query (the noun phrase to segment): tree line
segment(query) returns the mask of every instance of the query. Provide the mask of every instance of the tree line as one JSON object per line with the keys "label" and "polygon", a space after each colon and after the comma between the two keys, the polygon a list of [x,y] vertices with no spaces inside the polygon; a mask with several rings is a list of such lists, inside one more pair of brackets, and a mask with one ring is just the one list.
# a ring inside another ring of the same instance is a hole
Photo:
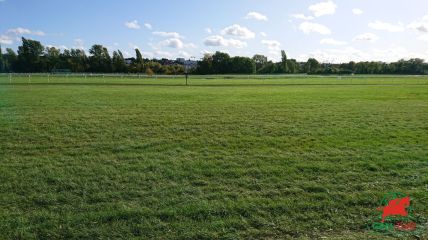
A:
{"label": "tree line", "polygon": [[339,64],[321,63],[312,57],[306,62],[299,62],[294,59],[288,59],[285,52],[281,50],[281,62],[268,61],[268,57],[257,54],[253,58],[243,57],[230,57],[227,53],[217,52],[214,54],[205,54],[202,60],[199,61],[195,72],[199,74],[231,74],[235,73],[254,74],[297,74],[301,73],[312,74],[424,74],[428,71],[428,66],[423,59],[419,59],[401,60],[397,62],[390,63],[380,62],[352,62]]}
{"label": "tree line", "polygon": [[[135,48],[135,57],[125,59],[120,50],[114,51],[111,57],[107,48],[98,44],[93,45],[89,50],[89,56],[81,49],[66,49],[62,51],[54,47],[45,47],[38,41],[22,38],[22,44],[18,48],[17,53],[9,47],[3,53],[0,45],[0,72],[68,72],[117,73],[144,73],[149,75],[156,74],[184,74],[186,69],[183,63],[166,59],[150,59],[144,58],[139,50]],[[219,52],[204,55],[190,71],[195,74],[296,74],[300,73],[313,74],[424,74],[428,71],[428,66],[423,59],[418,58],[389,63],[381,62],[353,62],[338,64],[321,63],[312,57],[305,62],[299,62],[294,59],[288,59],[285,51],[281,51],[281,61],[277,62],[269,61],[266,56],[258,54],[251,58],[237,56],[232,58],[228,53]]]}
{"label": "tree line", "polygon": [[22,44],[18,48],[17,53],[8,47],[4,54],[0,45],[0,72],[20,72],[24,73],[51,72],[76,72],[81,73],[85,72],[96,73],[145,73],[149,75],[156,74],[184,74],[185,69],[183,65],[167,59],[145,59],[139,50],[135,48],[135,53],[136,57],[125,59],[121,50],[113,51],[112,57],[107,48],[98,44],[93,45],[89,50],[89,56],[81,49],[66,49],[62,51],[54,47],[45,47],[38,41],[22,38]]}

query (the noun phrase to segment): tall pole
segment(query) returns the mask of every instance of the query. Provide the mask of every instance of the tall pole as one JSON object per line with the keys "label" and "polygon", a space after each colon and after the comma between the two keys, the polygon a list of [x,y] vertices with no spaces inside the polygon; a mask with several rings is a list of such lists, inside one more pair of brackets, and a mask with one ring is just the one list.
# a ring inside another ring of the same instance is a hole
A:
{"label": "tall pole", "polygon": [[[188,86],[188,70],[189,66],[188,65],[188,61],[187,63],[185,59],[184,63],[185,71],[185,78],[186,80],[185,85]],[[189,60],[190,62],[190,59]]]}

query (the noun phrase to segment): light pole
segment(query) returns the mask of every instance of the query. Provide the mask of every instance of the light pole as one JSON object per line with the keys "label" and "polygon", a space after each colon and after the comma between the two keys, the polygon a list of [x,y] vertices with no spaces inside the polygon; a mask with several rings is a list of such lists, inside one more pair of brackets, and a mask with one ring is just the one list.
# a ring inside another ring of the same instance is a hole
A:
{"label": "light pole", "polygon": [[189,70],[190,69],[192,64],[192,60],[190,59],[194,59],[196,58],[192,56],[188,61],[184,63],[185,65],[185,74],[186,82],[186,86],[188,86],[188,82]]}
{"label": "light pole", "polygon": [[189,69],[188,63],[185,62],[185,78],[186,80],[185,85],[188,86],[188,70],[189,72],[188,67]]}

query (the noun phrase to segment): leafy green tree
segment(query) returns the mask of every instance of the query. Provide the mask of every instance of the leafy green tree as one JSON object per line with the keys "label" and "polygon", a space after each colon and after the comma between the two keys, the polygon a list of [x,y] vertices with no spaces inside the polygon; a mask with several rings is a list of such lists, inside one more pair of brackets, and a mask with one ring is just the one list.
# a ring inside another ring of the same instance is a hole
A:
{"label": "leafy green tree", "polygon": [[175,64],[173,65],[163,65],[160,70],[160,73],[163,74],[172,75],[183,74],[185,73],[185,69],[183,65]]}
{"label": "leafy green tree", "polygon": [[408,66],[409,72],[407,73],[412,74],[424,74],[425,68],[424,64],[424,60],[423,59],[415,58],[414,59],[410,59],[408,62],[409,68]]}
{"label": "leafy green tree", "polygon": [[273,63],[272,61],[268,61],[261,69],[257,70],[259,72],[257,73],[264,74],[271,74],[276,73],[278,72],[278,68],[277,64]]}
{"label": "leafy green tree", "polygon": [[158,74],[161,73],[162,65],[160,63],[153,61],[151,61],[147,63],[147,67],[151,69],[154,73]]}
{"label": "leafy green tree", "polygon": [[317,73],[320,67],[320,66],[319,62],[315,59],[313,58],[309,58],[305,66],[305,69],[306,73],[310,74],[314,74]]}
{"label": "leafy green tree", "polygon": [[118,52],[114,51],[113,54],[113,60],[112,58],[113,70],[115,72],[126,72],[126,65],[125,60],[120,50],[116,51]]}
{"label": "leafy green tree", "polygon": [[230,59],[230,69],[231,69],[230,73],[243,74],[254,74],[256,70],[256,65],[254,61],[250,58],[246,57],[234,57]]}
{"label": "leafy green tree", "polygon": [[282,69],[283,73],[287,73],[289,72],[288,67],[287,56],[284,50],[281,50],[281,55]]}
{"label": "leafy green tree", "polygon": [[220,52],[216,52],[212,57],[212,63],[213,73],[216,74],[225,74],[230,73],[230,68],[229,70],[230,62],[230,58],[229,54]]}
{"label": "leafy green tree", "polygon": [[[83,50],[75,49],[61,51],[53,47],[44,48],[40,42],[28,39],[22,37],[22,45],[18,47],[18,55],[9,47],[4,54],[0,45],[0,72],[34,72],[51,71],[55,69],[68,69],[74,72],[84,72],[88,71],[95,72],[145,72],[149,67],[154,73],[171,74],[184,74],[184,67],[168,59],[155,60],[143,59],[141,52],[136,48],[136,58],[125,60],[122,53],[118,50],[113,53],[113,58],[111,58],[107,49],[101,45],[93,45],[89,51],[90,55],[88,58]],[[230,57],[227,53],[217,52],[212,55],[207,53],[198,63],[194,72],[200,74],[226,74],[230,73],[245,74],[255,73],[268,74],[305,72],[311,74],[349,74],[353,73],[362,74],[425,74],[428,69],[428,64],[422,59],[417,58],[389,63],[381,62],[353,62],[338,64],[325,63],[321,64],[315,59],[311,57],[305,64],[292,59],[288,59],[286,53],[282,49],[280,62],[268,61],[266,56],[260,55],[255,55],[251,58],[243,57]],[[126,61],[132,62],[129,66]]]}
{"label": "leafy green tree", "polygon": [[146,71],[147,76],[152,77],[154,74],[153,70],[149,67],[148,67]]}
{"label": "leafy green tree", "polygon": [[92,55],[89,57],[90,63],[90,70],[93,72],[111,72],[111,58],[108,52],[107,48],[106,48],[101,45],[95,44],[97,45],[93,45],[88,52]]}
{"label": "leafy green tree", "polygon": [[11,48],[7,48],[6,51],[6,52],[3,56],[3,57],[5,72],[11,72],[16,71],[16,67],[18,59],[17,55]]}
{"label": "leafy green tree", "polygon": [[127,67],[125,59],[121,51],[119,49],[118,51],[120,62],[119,60],[120,65],[119,63],[121,70],[121,72],[127,72]]}
{"label": "leafy green tree", "polygon": [[30,40],[31,39],[26,39],[22,36],[22,45],[18,47],[18,70],[22,72],[40,72],[42,69],[42,65],[40,59],[43,54],[44,50],[44,48],[42,44],[38,41]]}
{"label": "leafy green tree", "polygon": [[298,71],[298,65],[296,60],[294,59],[290,59],[288,60],[287,61],[287,65],[288,73],[297,73]]}
{"label": "leafy green tree", "polygon": [[136,62],[139,63],[143,64],[143,60],[144,61],[141,53],[139,49],[137,48],[135,48],[136,56]]}
{"label": "leafy green tree", "polygon": [[349,62],[348,68],[351,72],[355,72],[356,67],[356,63],[354,61],[350,61],[352,62]]}
{"label": "leafy green tree", "polygon": [[264,68],[263,67],[267,64],[268,60],[266,56],[257,54],[252,57],[254,58],[252,58],[256,65],[256,72],[260,72],[258,71]]}
{"label": "leafy green tree", "polygon": [[213,66],[212,68],[213,62],[213,55],[211,54],[206,53],[202,59],[201,61],[198,61],[196,71],[194,71],[198,74],[212,74],[213,72]]}
{"label": "leafy green tree", "polygon": [[86,55],[84,50],[80,49],[71,49],[70,54],[69,66],[73,72],[85,72],[88,68],[88,59]]}
{"label": "leafy green tree", "polygon": [[71,51],[67,49],[65,49],[60,55],[61,62],[59,66],[58,65],[58,69],[71,70],[72,67],[70,61],[71,63]]}
{"label": "leafy green tree", "polygon": [[135,47],[136,59],[133,65],[134,65],[134,69],[138,72],[144,72],[146,67],[144,63],[144,60],[140,51],[137,47],[136,49]]}
{"label": "leafy green tree", "polygon": [[47,47],[45,51],[45,55],[44,56],[46,59],[45,63],[46,61],[47,67],[46,65],[46,70],[50,72],[51,71],[58,68],[60,64],[60,57],[61,51],[58,49],[54,47]]}
{"label": "leafy green tree", "polygon": [[103,68],[104,72],[111,72],[112,68],[112,60],[107,49],[107,48],[104,47],[103,49],[103,53],[104,59]]}
{"label": "leafy green tree", "polygon": [[0,46],[0,72],[4,72],[5,70],[5,61],[3,59],[3,55],[1,45]]}

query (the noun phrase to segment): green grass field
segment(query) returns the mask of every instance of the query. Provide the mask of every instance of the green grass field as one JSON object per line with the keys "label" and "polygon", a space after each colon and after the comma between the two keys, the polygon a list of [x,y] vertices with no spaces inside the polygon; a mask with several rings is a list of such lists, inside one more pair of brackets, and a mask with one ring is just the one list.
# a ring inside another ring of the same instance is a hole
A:
{"label": "green grass field", "polygon": [[[34,77],[29,85],[26,77],[14,78],[11,85],[5,74],[0,80],[0,238],[5,239],[134,239],[288,239],[292,238],[311,239],[380,239],[389,237],[373,233],[366,228],[380,214],[376,209],[387,192],[403,192],[413,197],[412,205],[419,216],[418,223],[423,228],[428,217],[428,78],[416,77],[307,78],[261,79],[215,79],[194,78],[190,80],[191,86],[185,87],[182,79],[54,78]],[[426,231],[419,231],[413,238],[427,238]]]}
{"label": "green grass field", "polygon": [[[200,76],[189,76],[188,84],[192,86],[215,86],[270,85],[399,85],[428,85],[428,77],[422,76],[361,75],[355,76],[316,76],[294,75],[212,75]],[[67,75],[29,74],[31,75],[22,74],[12,75],[11,80],[6,73],[0,76],[0,84],[71,84],[94,85],[104,84],[125,85],[134,85],[181,86],[185,85],[185,80],[184,76],[157,76],[149,77],[145,75],[121,75],[115,76],[114,74],[108,75],[94,75],[86,74],[86,76],[81,74]]]}

